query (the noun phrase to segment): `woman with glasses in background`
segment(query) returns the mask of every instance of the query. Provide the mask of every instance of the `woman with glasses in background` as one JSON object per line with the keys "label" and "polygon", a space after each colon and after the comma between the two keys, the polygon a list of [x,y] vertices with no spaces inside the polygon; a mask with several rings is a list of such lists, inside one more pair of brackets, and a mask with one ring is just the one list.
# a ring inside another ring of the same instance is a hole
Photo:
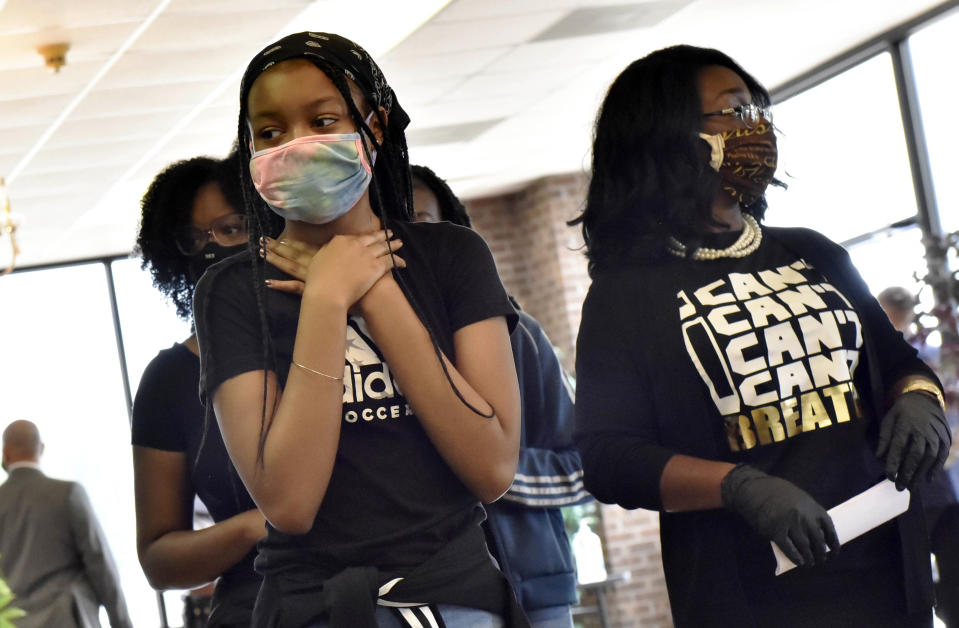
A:
{"label": "woman with glasses in background", "polygon": [[[185,340],[159,352],[145,370],[135,397],[132,436],[134,462],[138,557],[149,582],[156,589],[188,589],[217,580],[209,626],[248,626],[259,580],[253,569],[254,545],[265,533],[265,522],[242,485],[230,461],[216,423],[204,424],[204,410],[199,399],[199,350],[195,333]],[[195,284],[208,266],[246,248],[249,232],[238,187],[239,161],[235,152],[224,161],[203,157],[177,162],[157,175],[143,198],[137,249],[157,288],[174,304],[180,317],[192,321],[192,300]],[[215,524],[200,530],[193,530],[194,498],[202,500]]]}
{"label": "woman with glasses in background", "polygon": [[[759,225],[766,209],[765,188],[776,179],[777,150],[767,91],[728,56],[716,50],[678,46],[654,52],[628,66],[611,85],[596,122],[591,183],[584,212],[572,222],[582,225],[593,280],[584,305],[577,349],[577,443],[582,454],[586,488],[602,502],[660,510],[663,562],[675,626],[815,626],[828,619],[841,626],[931,626],[932,595],[929,557],[917,494],[905,513],[841,546],[829,509],[889,478],[899,490],[913,487],[942,465],[950,443],[938,380],[890,324],[841,247],[809,229],[777,229]],[[778,575],[771,540],[800,568]],[[836,150],[837,138],[823,136],[823,150]]]}

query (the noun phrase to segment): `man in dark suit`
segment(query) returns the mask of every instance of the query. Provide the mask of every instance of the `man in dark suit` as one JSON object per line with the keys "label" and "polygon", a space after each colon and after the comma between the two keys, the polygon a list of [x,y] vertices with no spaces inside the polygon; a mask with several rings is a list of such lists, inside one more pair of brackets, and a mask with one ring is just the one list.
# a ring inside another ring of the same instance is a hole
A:
{"label": "man in dark suit", "polygon": [[109,548],[84,489],[77,483],[47,478],[39,468],[39,460],[43,447],[36,425],[28,421],[14,421],[3,432],[2,468],[9,474],[7,481],[0,485],[0,565],[16,598],[15,604],[28,614],[17,621],[18,628],[99,628],[99,605],[106,607],[112,628],[132,628]]}

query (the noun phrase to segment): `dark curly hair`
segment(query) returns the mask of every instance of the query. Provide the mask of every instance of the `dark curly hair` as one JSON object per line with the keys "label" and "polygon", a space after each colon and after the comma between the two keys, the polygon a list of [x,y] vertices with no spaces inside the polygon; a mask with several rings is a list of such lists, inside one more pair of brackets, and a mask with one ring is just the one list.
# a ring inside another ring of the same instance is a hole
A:
{"label": "dark curly hair", "polygon": [[471,221],[465,206],[453,192],[447,183],[428,167],[420,165],[410,165],[414,188],[418,181],[426,186],[436,197],[440,213],[440,219],[454,224],[471,228]]}
{"label": "dark curly hair", "polygon": [[206,157],[198,157],[173,163],[158,174],[151,183],[141,201],[141,220],[133,254],[142,257],[141,268],[150,270],[154,286],[174,304],[180,319],[189,320],[192,316],[192,299],[195,286],[189,275],[189,256],[182,253],[176,246],[176,235],[190,224],[194,198],[201,187],[210,182],[216,182],[230,205],[240,213],[244,205],[237,178],[240,165],[238,153],[234,151],[224,161]]}
{"label": "dark curly hair", "polygon": [[[699,71],[708,66],[723,66],[740,75],[749,90],[754,104],[767,108],[771,102],[767,90],[728,56],[717,50],[681,45],[659,50],[631,63],[612,83],[598,114],[594,132],[592,174],[584,211],[567,224],[581,224],[591,273],[597,268],[629,262],[655,260],[665,255],[668,235],[676,235],[694,249],[703,225],[718,224],[710,209],[720,182],[717,172],[709,166],[710,147],[698,135],[702,126],[702,113],[698,82]],[[761,220],[767,207],[765,198],[761,197],[743,210]]]}

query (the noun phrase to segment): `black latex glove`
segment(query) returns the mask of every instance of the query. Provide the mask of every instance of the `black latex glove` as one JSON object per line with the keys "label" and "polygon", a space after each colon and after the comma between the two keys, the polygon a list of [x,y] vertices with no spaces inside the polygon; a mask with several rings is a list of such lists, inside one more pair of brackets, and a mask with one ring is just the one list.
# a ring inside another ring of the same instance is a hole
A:
{"label": "black latex glove", "polygon": [[885,457],[885,472],[887,477],[896,483],[896,488],[900,491],[907,487],[914,488],[922,478],[931,478],[932,474],[943,466],[951,445],[951,435],[943,412],[936,399],[929,394],[917,391],[903,394],[898,397],[883,418],[880,428],[879,445],[876,453],[879,458]]}
{"label": "black latex glove", "polygon": [[824,508],[807,493],[789,481],[769,475],[751,466],[742,464],[737,466],[724,477],[721,484],[721,493],[724,506],[739,515],[757,532],[764,537],[775,542],[787,557],[798,566],[820,564],[826,560],[826,546],[835,551],[839,549],[840,545],[832,520]]}

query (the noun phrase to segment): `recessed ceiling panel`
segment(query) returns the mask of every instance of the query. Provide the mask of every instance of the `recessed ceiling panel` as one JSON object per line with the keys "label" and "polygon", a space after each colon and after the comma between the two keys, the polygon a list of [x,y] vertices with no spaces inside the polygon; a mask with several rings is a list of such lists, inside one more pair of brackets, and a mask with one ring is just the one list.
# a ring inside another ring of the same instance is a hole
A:
{"label": "recessed ceiling panel", "polygon": [[564,11],[547,12],[528,14],[510,18],[498,18],[479,20],[470,22],[428,23],[413,33],[399,45],[403,56],[431,55],[516,45],[524,43],[565,15]]}
{"label": "recessed ceiling panel", "polygon": [[693,0],[661,0],[656,2],[648,2],[626,5],[601,6],[580,8],[572,11],[560,20],[536,36],[532,41],[541,41],[561,39],[643,28],[652,28],[691,2]]}

